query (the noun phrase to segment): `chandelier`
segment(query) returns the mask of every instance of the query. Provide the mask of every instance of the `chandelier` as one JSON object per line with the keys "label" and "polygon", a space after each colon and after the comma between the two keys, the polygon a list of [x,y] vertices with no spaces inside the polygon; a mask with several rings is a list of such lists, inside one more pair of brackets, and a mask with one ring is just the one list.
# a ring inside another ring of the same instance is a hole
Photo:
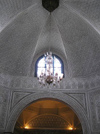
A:
{"label": "chandelier", "polygon": [[54,70],[53,65],[53,59],[52,52],[46,52],[48,53],[44,54],[45,58],[45,62],[46,66],[45,72],[41,71],[40,75],[38,77],[39,83],[43,85],[49,84],[50,86],[51,82],[54,86],[55,85],[60,82],[63,78],[63,74],[58,72],[54,73],[54,72],[53,68]]}

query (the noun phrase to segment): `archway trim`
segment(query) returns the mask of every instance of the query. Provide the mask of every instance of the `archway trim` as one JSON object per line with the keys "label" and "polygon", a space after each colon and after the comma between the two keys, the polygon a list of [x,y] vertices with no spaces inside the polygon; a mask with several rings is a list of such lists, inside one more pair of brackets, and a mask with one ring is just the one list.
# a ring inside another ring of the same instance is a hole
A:
{"label": "archway trim", "polygon": [[90,128],[86,112],[85,111],[81,105],[74,99],[70,96],[66,94],[59,92],[49,92],[43,91],[45,92],[40,92],[31,94],[23,99],[15,106],[11,112],[11,113],[6,126],[5,132],[13,132],[14,130],[15,124],[18,118],[21,113],[27,106],[36,101],[42,99],[54,99],[59,101],[63,101],[61,102],[68,104],[74,111],[77,115],[80,121],[82,126],[83,134],[90,134]]}

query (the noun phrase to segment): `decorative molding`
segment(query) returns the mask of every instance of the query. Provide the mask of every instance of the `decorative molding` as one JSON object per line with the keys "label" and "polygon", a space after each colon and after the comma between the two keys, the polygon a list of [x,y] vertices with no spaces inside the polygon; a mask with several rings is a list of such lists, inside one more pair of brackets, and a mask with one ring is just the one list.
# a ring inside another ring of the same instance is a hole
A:
{"label": "decorative molding", "polygon": [[90,113],[91,127],[93,130],[93,131],[98,132],[100,133],[100,89],[98,89],[98,90],[90,92],[89,94],[90,106]]}
{"label": "decorative molding", "polygon": [[32,89],[34,88],[41,89],[39,88],[44,89],[48,88],[51,89],[80,89],[78,90],[87,89],[93,89],[99,87],[100,87],[100,76],[95,76],[93,79],[92,77],[88,78],[75,78],[69,79],[63,78],[63,79],[57,86],[53,86],[52,84],[44,86],[43,86],[39,84],[37,79],[36,77],[32,77],[24,76],[23,77],[19,76],[12,76],[8,75],[0,74],[0,85],[11,89],[11,88],[18,89],[24,88],[25,89]]}
{"label": "decorative molding", "polygon": [[68,95],[60,92],[57,92],[53,93],[55,92],[44,91],[40,91],[36,93],[33,93],[25,97],[19,101],[19,103],[13,107],[13,108],[10,114],[6,127],[6,132],[13,132],[14,126],[14,125],[22,110],[27,106],[33,102],[39,99],[45,98],[49,98],[56,99],[60,101],[64,102],[70,106],[77,114],[80,120],[82,125],[83,131],[84,134],[90,134],[90,128],[89,124],[88,120],[89,121],[85,110],[83,108],[75,99]]}
{"label": "decorative molding", "polygon": [[10,93],[5,90],[1,88],[0,89],[0,130],[2,127],[2,130],[5,126],[6,119],[7,111],[8,99],[9,95],[8,94]]}
{"label": "decorative molding", "polygon": [[25,92],[27,93],[23,92],[19,92],[15,91],[17,92],[13,92],[12,99],[11,110],[16,104],[17,106],[17,102],[18,103],[27,96],[31,94],[29,93]]}
{"label": "decorative molding", "polygon": [[100,104],[98,106],[97,104],[96,110],[97,116],[97,120],[100,124]]}
{"label": "decorative molding", "polygon": [[85,94],[81,94],[77,93],[79,94],[75,93],[74,94],[72,93],[70,94],[69,95],[75,99],[79,104],[80,102],[80,104],[87,112],[86,103],[86,98]]}

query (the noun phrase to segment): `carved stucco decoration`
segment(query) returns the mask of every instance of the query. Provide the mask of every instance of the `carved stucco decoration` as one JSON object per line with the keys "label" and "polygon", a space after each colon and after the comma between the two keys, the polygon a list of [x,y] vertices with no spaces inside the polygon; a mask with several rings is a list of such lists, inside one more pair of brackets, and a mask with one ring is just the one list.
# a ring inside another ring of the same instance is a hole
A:
{"label": "carved stucco decoration", "polygon": [[15,106],[23,99],[27,96],[31,94],[32,93],[24,92],[20,92],[16,91],[12,93],[12,100],[11,104],[12,102],[10,110]]}
{"label": "carved stucco decoration", "polygon": [[99,91],[100,88],[96,89],[95,91],[91,91],[89,94],[90,108],[90,113],[91,127],[92,128],[94,132],[99,132],[100,134],[100,89]]}
{"label": "carved stucco decoration", "polygon": [[8,99],[9,95],[9,91],[8,93],[4,88],[0,87],[0,129],[3,129],[5,126],[7,114],[8,107],[8,103],[9,97]]}
{"label": "carved stucco decoration", "polygon": [[69,79],[63,78],[63,79],[58,85],[54,86],[52,84],[44,86],[39,84],[39,83],[36,77],[31,77],[25,76],[21,77],[19,76],[15,76],[0,74],[0,85],[11,89],[11,88],[18,89],[34,89],[32,88],[41,89],[39,88],[44,89],[79,89],[83,90],[86,89],[90,90],[94,88],[100,87],[100,76],[94,76],[94,78],[90,77],[91,78],[77,78]]}
{"label": "carved stucco decoration", "polygon": [[20,100],[19,103],[17,103],[11,111],[8,122],[6,128],[6,132],[13,132],[14,126],[17,120],[17,119],[21,113],[23,109],[31,103],[32,103],[37,100],[40,99],[44,98],[48,98],[57,99],[66,103],[71,107],[72,107],[74,111],[75,111],[81,122],[83,130],[83,134],[90,134],[90,129],[88,121],[88,118],[86,113],[83,107],[74,99],[68,95],[65,94],[60,92],[54,92],[44,91],[40,91],[42,92],[33,93],[32,95],[32,93],[29,95]]}
{"label": "carved stucco decoration", "polygon": [[97,116],[97,120],[100,124],[100,99],[99,97],[99,101],[96,105],[96,110]]}
{"label": "carved stucco decoration", "polygon": [[86,97],[85,93],[70,93],[69,95],[75,99],[86,111],[87,112]]}

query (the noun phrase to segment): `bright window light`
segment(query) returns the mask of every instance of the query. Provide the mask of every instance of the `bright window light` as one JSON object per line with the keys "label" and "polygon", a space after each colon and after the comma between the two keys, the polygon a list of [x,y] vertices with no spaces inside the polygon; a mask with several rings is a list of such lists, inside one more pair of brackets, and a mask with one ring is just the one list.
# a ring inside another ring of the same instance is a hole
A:
{"label": "bright window light", "polygon": [[[53,58],[53,68],[51,68],[54,75],[57,73],[60,73],[57,75],[61,76],[63,72],[63,64],[61,60],[59,60],[61,59],[54,55],[52,56]],[[36,73],[37,77],[40,76],[41,72],[46,73],[46,67],[47,69],[46,64],[45,56],[44,55],[41,59],[40,57],[37,63],[37,67],[36,65],[37,69],[36,68],[37,71],[37,75]]]}

